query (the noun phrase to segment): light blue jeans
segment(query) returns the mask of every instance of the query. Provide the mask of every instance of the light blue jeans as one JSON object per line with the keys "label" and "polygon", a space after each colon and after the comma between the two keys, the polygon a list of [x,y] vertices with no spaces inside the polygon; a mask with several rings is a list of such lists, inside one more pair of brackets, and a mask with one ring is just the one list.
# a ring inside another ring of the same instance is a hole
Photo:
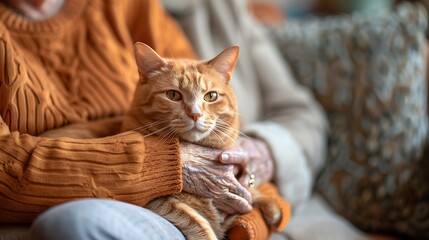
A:
{"label": "light blue jeans", "polygon": [[44,240],[83,240],[92,239],[96,240],[113,239],[121,239],[132,240],[136,239],[161,240],[169,239],[176,240],[186,240],[181,232],[173,225],[168,221],[147,209],[126,203],[107,199],[87,199],[66,203],[52,208],[47,211],[38,217],[31,227],[31,239]]}

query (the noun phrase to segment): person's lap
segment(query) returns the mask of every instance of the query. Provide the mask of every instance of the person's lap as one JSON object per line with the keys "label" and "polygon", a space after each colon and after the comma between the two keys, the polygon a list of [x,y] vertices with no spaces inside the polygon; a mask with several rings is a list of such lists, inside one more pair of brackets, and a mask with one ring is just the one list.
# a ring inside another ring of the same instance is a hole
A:
{"label": "person's lap", "polygon": [[184,240],[185,239],[181,232],[168,221],[147,209],[134,205],[117,201],[105,199],[87,199],[67,203],[51,208],[36,219],[31,228],[31,239],[45,239],[43,240],[58,239],[66,240],[69,239],[78,239],[82,240],[89,239],[176,239]]}

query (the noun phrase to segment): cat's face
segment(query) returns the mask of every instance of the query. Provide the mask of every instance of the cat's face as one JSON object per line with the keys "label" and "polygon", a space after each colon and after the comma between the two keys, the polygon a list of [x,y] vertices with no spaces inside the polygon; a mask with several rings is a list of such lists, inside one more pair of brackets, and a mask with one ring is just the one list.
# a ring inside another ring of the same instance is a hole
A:
{"label": "cat's face", "polygon": [[136,44],[136,56],[140,75],[140,79],[131,109],[141,114],[135,114],[141,124],[142,128],[146,128],[145,133],[155,133],[161,137],[179,137],[180,139],[213,147],[229,147],[237,136],[238,121],[236,100],[233,90],[229,82],[238,56],[238,47],[230,47],[210,61],[199,61],[185,60],[163,59],[147,46],[142,44]]}

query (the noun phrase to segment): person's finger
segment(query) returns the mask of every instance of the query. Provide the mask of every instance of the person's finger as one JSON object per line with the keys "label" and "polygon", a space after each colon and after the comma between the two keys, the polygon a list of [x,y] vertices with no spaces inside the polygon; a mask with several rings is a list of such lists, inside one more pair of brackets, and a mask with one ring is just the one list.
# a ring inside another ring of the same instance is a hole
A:
{"label": "person's finger", "polygon": [[252,196],[250,192],[239,182],[235,179],[234,185],[230,187],[229,192],[233,193],[243,198],[251,204],[252,204]]}
{"label": "person's finger", "polygon": [[252,205],[245,199],[235,194],[231,193],[227,193],[226,200],[225,204],[232,208],[237,212],[241,214],[244,214],[250,212],[252,209]]}
{"label": "person's finger", "polygon": [[228,164],[235,164],[244,166],[247,163],[249,156],[246,152],[229,151],[225,151],[221,154],[220,155],[219,160],[221,163]]}
{"label": "person's finger", "polygon": [[232,176],[233,177],[229,176],[225,179],[229,184],[225,186],[223,194],[217,194],[215,197],[219,203],[217,207],[223,211],[227,212],[229,214],[241,213],[245,213],[249,212],[252,208],[251,203],[252,205],[252,197],[250,192],[240,184],[236,178]]}
{"label": "person's finger", "polygon": [[216,207],[222,211],[223,211],[228,214],[234,214],[238,213],[243,214],[250,212],[252,210],[252,206],[251,205],[248,201],[241,197],[235,194],[231,193],[226,193],[226,194],[222,199],[218,199],[218,201],[215,205]]}

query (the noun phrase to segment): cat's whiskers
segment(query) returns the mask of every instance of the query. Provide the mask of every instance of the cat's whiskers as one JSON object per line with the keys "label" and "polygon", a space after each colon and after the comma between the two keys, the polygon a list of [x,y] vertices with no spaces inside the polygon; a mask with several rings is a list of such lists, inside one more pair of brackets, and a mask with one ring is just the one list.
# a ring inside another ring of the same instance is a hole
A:
{"label": "cat's whiskers", "polygon": [[176,129],[172,129],[172,127],[168,133],[168,137],[167,135],[168,138],[172,137],[177,133]]}
{"label": "cat's whiskers", "polygon": [[219,112],[218,115],[221,116],[231,116],[233,114],[237,115],[238,117],[243,118],[244,116],[245,115],[241,114],[237,111],[231,110],[233,109],[228,109],[225,114],[225,112]]}
{"label": "cat's whiskers", "polygon": [[215,132],[218,130],[214,129],[213,129],[212,133],[225,145],[225,141]]}
{"label": "cat's whiskers", "polygon": [[213,129],[213,128],[215,125],[215,121],[210,120],[206,119],[207,120],[198,123],[200,127],[204,128],[205,130],[206,131],[212,129]]}
{"label": "cat's whiskers", "polygon": [[145,135],[142,136],[145,137],[146,137],[154,135],[165,130],[169,128],[169,126],[165,126],[167,127],[164,127],[160,129],[157,130]]}
{"label": "cat's whiskers", "polygon": [[171,123],[178,124],[186,124],[182,118],[183,117],[179,116],[178,117],[172,120]]}
{"label": "cat's whiskers", "polygon": [[221,130],[223,129],[218,129],[214,128],[213,130],[213,134],[215,132],[220,133],[226,137],[227,138],[231,140],[234,145],[239,151],[243,151],[243,149],[238,144],[235,139],[234,139],[226,133],[223,131]]}
{"label": "cat's whiskers", "polygon": [[174,137],[176,133],[175,129],[170,128],[168,129],[162,133],[161,133],[160,137],[155,144],[155,145],[162,144],[163,144],[172,137]]}
{"label": "cat's whiskers", "polygon": [[158,120],[154,122],[150,123],[146,125],[141,126],[131,130],[132,131],[142,132],[142,131],[161,125],[166,123],[170,120],[166,119],[162,119]]}
{"label": "cat's whiskers", "polygon": [[241,117],[245,116],[237,111],[231,110],[229,111],[235,114],[240,117]]}
{"label": "cat's whiskers", "polygon": [[184,133],[185,132],[190,130],[194,127],[192,126],[191,126],[183,121],[183,120],[176,119],[174,120],[170,123],[170,127],[176,129],[182,129]]}
{"label": "cat's whiskers", "polygon": [[218,123],[217,125],[218,127],[223,129],[226,130],[231,130],[239,134],[239,135],[248,139],[250,139],[250,137],[246,135],[246,134],[242,132],[237,129],[233,128],[230,124],[226,122],[221,119],[218,119]]}
{"label": "cat's whiskers", "polygon": [[217,124],[218,122],[221,126],[225,127],[230,128],[241,133],[241,134],[245,135],[245,134],[241,132],[237,129],[231,126],[231,124],[227,122],[220,118],[217,119]]}
{"label": "cat's whiskers", "polygon": [[125,132],[124,132],[117,134],[121,136],[126,136],[134,134],[136,132],[140,133],[146,130],[151,128],[165,123],[169,121],[167,120],[163,120],[165,121],[159,120],[154,122],[143,126],[135,128],[136,129],[131,129]]}
{"label": "cat's whiskers", "polygon": [[227,131],[232,131],[238,134],[238,135],[248,139],[249,139],[251,138],[244,133],[236,129],[230,127],[219,125],[217,125],[218,128],[226,132]]}

